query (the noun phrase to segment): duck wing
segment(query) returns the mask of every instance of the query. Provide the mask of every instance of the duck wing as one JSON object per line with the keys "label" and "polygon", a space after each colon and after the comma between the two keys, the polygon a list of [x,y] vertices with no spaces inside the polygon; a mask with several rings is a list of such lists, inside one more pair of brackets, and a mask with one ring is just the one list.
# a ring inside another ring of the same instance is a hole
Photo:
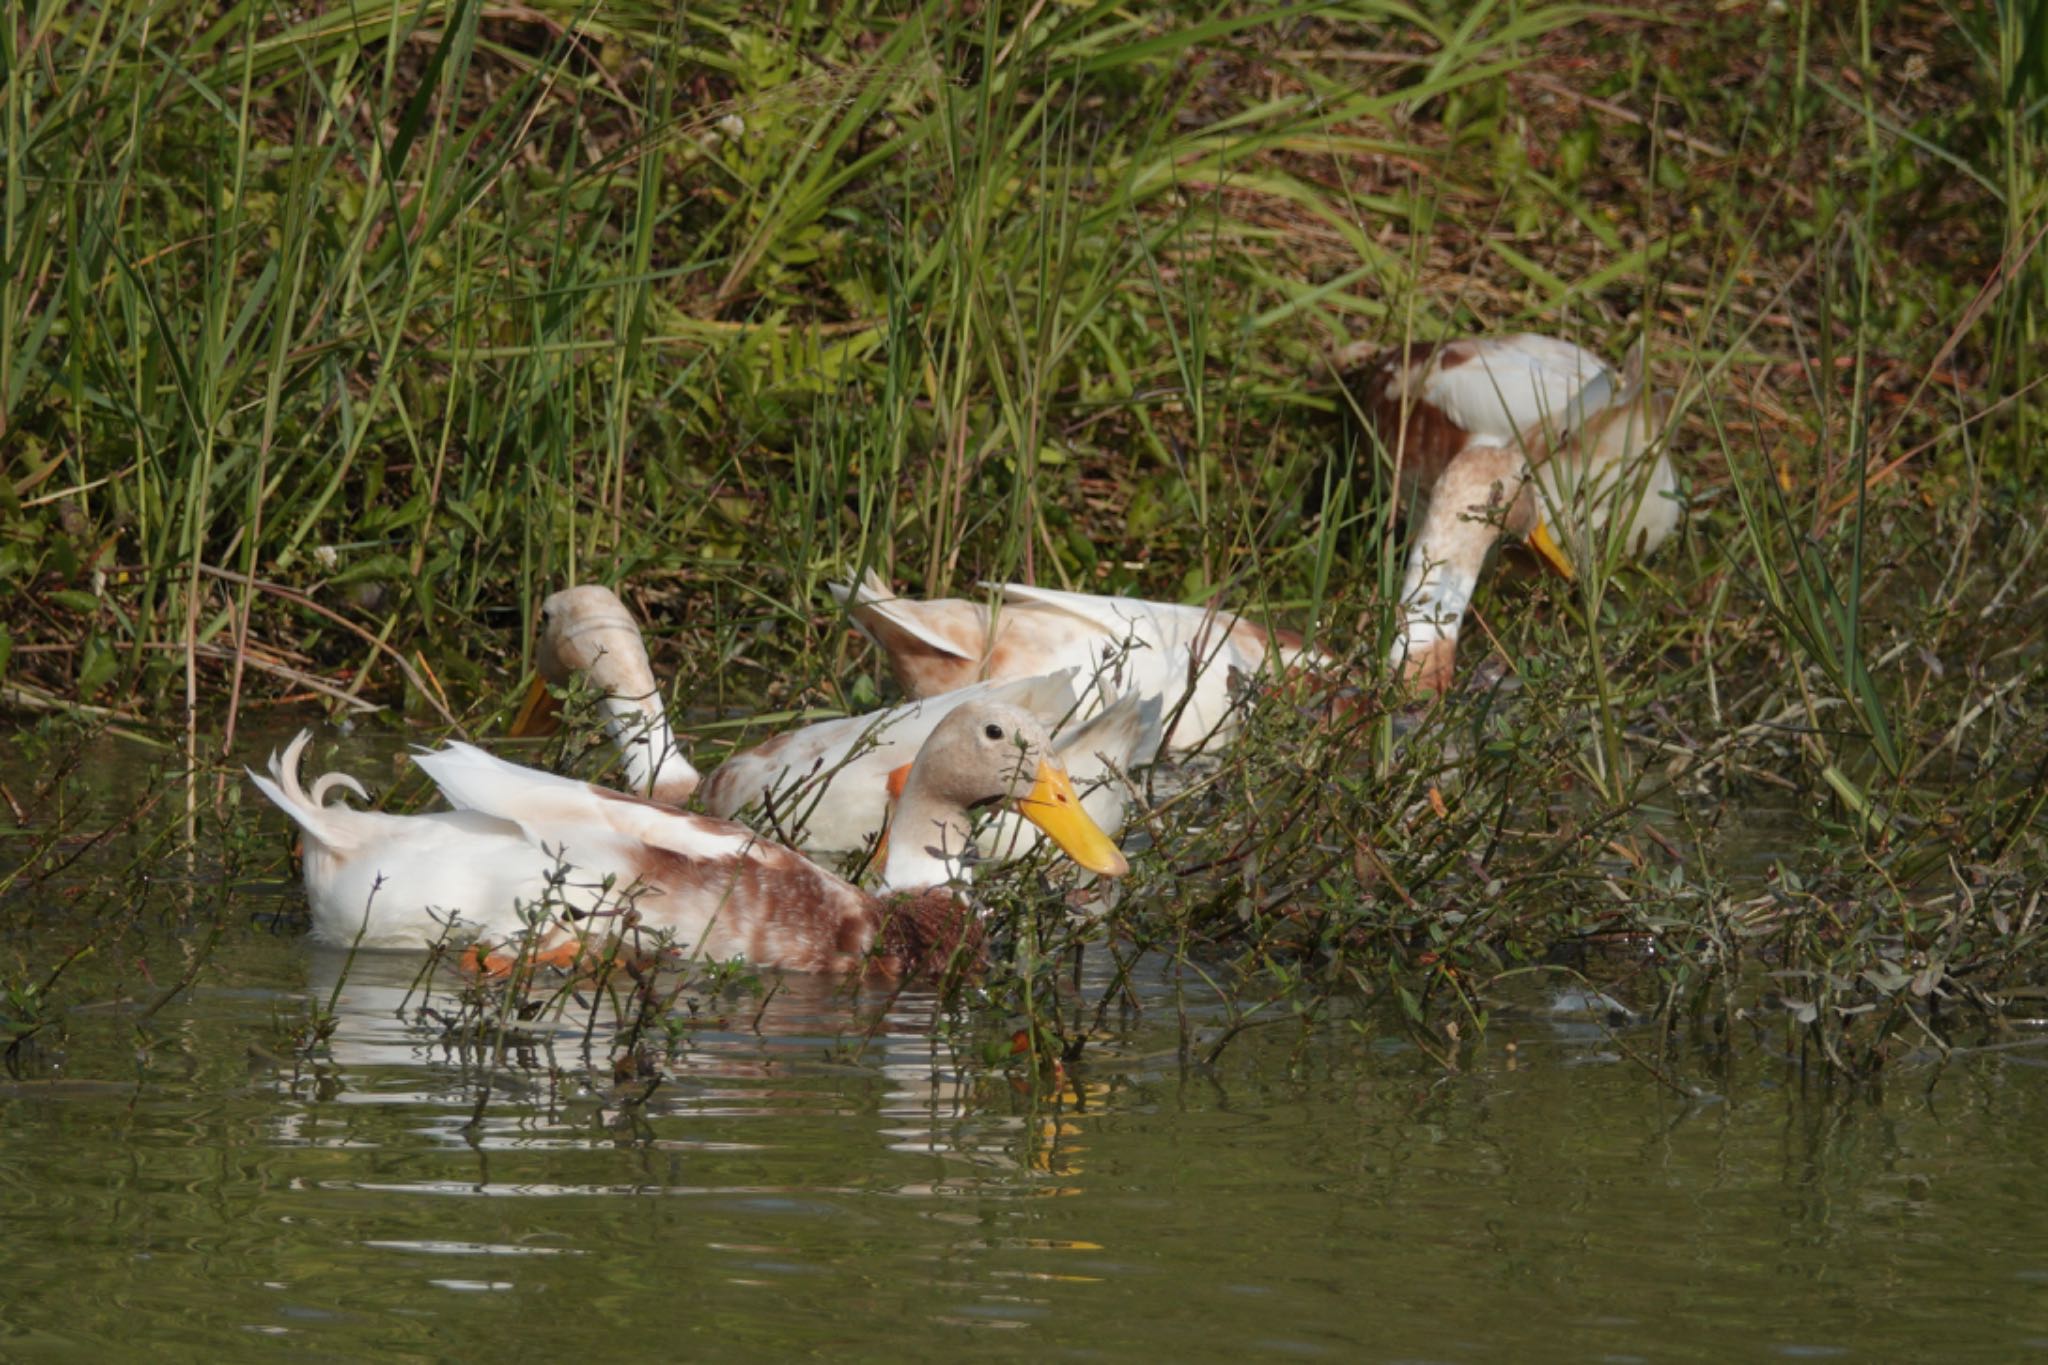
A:
{"label": "duck wing", "polygon": [[414,760],[458,811],[476,812],[517,827],[532,845],[566,855],[588,871],[623,875],[632,872],[640,848],[653,848],[693,857],[720,858],[741,855],[757,841],[750,831],[731,823],[679,811],[673,807],[506,761],[466,743],[452,742],[439,750],[415,754]]}
{"label": "duck wing", "polygon": [[983,672],[983,661],[989,650],[990,613],[986,605],[958,599],[919,600],[897,596],[872,569],[857,583],[827,585],[857,628],[885,654],[892,676],[911,696],[933,696],[975,681]]}
{"label": "duck wing", "polygon": [[1415,398],[1433,405],[1471,437],[1510,443],[1532,428],[1555,431],[1571,430],[1588,414],[1612,403],[1620,382],[1599,356],[1573,343],[1532,333],[1470,338],[1439,346],[1419,367],[1410,371],[1404,388]]}

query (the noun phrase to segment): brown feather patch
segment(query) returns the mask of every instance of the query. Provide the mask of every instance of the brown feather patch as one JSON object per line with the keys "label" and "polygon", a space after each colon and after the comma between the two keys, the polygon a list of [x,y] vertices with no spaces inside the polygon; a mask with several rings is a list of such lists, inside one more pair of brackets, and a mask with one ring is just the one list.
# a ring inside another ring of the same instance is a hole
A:
{"label": "brown feather patch", "polygon": [[1343,384],[1356,397],[1361,414],[1390,462],[1398,458],[1403,491],[1410,496],[1429,492],[1471,437],[1435,405],[1407,392],[1433,362],[1445,370],[1470,361],[1473,352],[1455,343],[1441,347],[1434,344],[1412,343],[1383,351],[1368,364],[1343,376]]}
{"label": "brown feather patch", "polygon": [[891,975],[941,976],[954,971],[978,971],[985,962],[987,940],[972,907],[946,888],[934,888],[915,894],[894,897],[881,901],[876,910],[879,920],[877,969]]}

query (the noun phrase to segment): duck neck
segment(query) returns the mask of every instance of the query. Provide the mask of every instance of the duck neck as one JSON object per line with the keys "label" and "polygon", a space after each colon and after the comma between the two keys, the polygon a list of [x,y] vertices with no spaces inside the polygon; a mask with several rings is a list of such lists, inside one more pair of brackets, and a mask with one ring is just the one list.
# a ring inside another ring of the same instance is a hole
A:
{"label": "duck neck", "polygon": [[1396,640],[1394,661],[1425,657],[1446,641],[1455,641],[1488,553],[1500,534],[1503,515],[1512,520],[1529,470],[1519,446],[1493,442],[1473,442],[1455,457],[1431,491],[1420,531],[1411,550],[1402,595],[1405,623],[1403,636]]}
{"label": "duck neck", "polygon": [[915,766],[888,824],[888,845],[879,888],[885,892],[915,891],[939,886],[971,884],[973,852],[971,821],[962,806],[927,790]]}
{"label": "duck neck", "polygon": [[637,696],[607,695],[602,702],[606,731],[619,751],[627,783],[635,793],[673,804],[683,804],[698,785],[699,775],[677,744],[658,693],[651,683],[645,693]]}

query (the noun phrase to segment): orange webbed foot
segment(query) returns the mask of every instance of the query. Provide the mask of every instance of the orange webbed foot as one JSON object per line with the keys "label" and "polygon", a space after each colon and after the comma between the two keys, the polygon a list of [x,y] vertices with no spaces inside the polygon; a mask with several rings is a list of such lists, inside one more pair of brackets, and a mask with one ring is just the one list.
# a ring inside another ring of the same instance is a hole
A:
{"label": "orange webbed foot", "polygon": [[481,945],[472,945],[464,952],[460,964],[462,970],[473,975],[501,979],[510,975],[524,961],[530,968],[549,967],[567,974],[594,973],[607,966],[645,967],[652,959],[649,955],[622,952],[617,944],[609,945],[610,951],[600,951],[587,941],[574,937],[565,937],[550,946],[525,954],[502,948],[487,950]]}

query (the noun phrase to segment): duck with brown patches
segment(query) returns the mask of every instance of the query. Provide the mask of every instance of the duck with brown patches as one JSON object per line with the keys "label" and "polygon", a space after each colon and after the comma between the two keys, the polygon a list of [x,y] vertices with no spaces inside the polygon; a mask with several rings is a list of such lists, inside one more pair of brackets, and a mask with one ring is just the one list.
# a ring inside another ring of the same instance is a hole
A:
{"label": "duck with brown patches", "polygon": [[[1396,347],[1374,355],[1344,378],[1374,439],[1398,472],[1403,495],[1427,499],[1408,562],[1402,594],[1404,625],[1391,659],[1416,686],[1441,693],[1451,685],[1459,629],[1487,555],[1503,530],[1522,539],[1567,578],[1590,555],[1646,555],[1669,537],[1677,522],[1676,475],[1661,440],[1670,412],[1670,396],[1644,388],[1640,347],[1623,375],[1574,343],[1540,335],[1518,334]],[[1338,354],[1340,366],[1365,356],[1356,349]]]}
{"label": "duck with brown patches", "polygon": [[633,924],[693,956],[801,971],[925,970],[979,939],[971,907],[959,893],[971,881],[971,809],[1010,802],[1076,862],[1101,876],[1121,876],[1129,867],[1113,842],[1088,817],[1040,722],[1016,707],[986,703],[954,709],[921,748],[905,786],[879,894],[868,893],[741,826],[510,763],[458,742],[415,759],[454,809],[409,817],[361,810],[324,800],[336,787],[365,795],[353,778],[331,773],[302,788],[297,773],[311,732],[303,732],[253,780],[304,831],[304,876],[316,940],[371,948],[420,949],[448,937],[503,940],[531,930],[546,954]]}
{"label": "duck with brown patches", "polygon": [[988,602],[900,597],[871,569],[858,583],[829,586],[858,628],[882,650],[895,680],[913,697],[933,697],[974,683],[1075,669],[1083,682],[1087,713],[1126,693],[1160,698],[1165,715],[1179,714],[1165,744],[1180,753],[1227,741],[1237,728],[1229,675],[1255,676],[1269,666],[1327,662],[1291,631],[1272,629],[1214,608],[1061,591],[1016,584],[982,584],[995,596]]}
{"label": "duck with brown patches", "polygon": [[[1122,830],[1127,801],[1116,775],[1151,761],[1160,745],[1159,700],[1125,697],[1082,724],[1064,724],[1078,707],[1071,672],[986,683],[872,714],[828,720],[789,730],[728,758],[703,781],[676,747],[661,705],[638,623],[629,608],[609,589],[589,584],[554,593],[543,604],[536,648],[537,679],[512,729],[515,735],[541,733],[554,707],[549,685],[562,686],[578,674],[599,696],[632,789],[679,805],[694,791],[706,811],[723,817],[766,816],[793,845],[809,853],[854,854],[873,843],[888,816],[888,776],[911,762],[939,722],[958,706],[982,702],[1016,705],[1056,730],[1054,751],[1080,789],[1091,818],[1113,837]],[[1036,846],[1039,837],[1014,816],[1004,815],[987,845],[1001,857],[1020,856]]]}

